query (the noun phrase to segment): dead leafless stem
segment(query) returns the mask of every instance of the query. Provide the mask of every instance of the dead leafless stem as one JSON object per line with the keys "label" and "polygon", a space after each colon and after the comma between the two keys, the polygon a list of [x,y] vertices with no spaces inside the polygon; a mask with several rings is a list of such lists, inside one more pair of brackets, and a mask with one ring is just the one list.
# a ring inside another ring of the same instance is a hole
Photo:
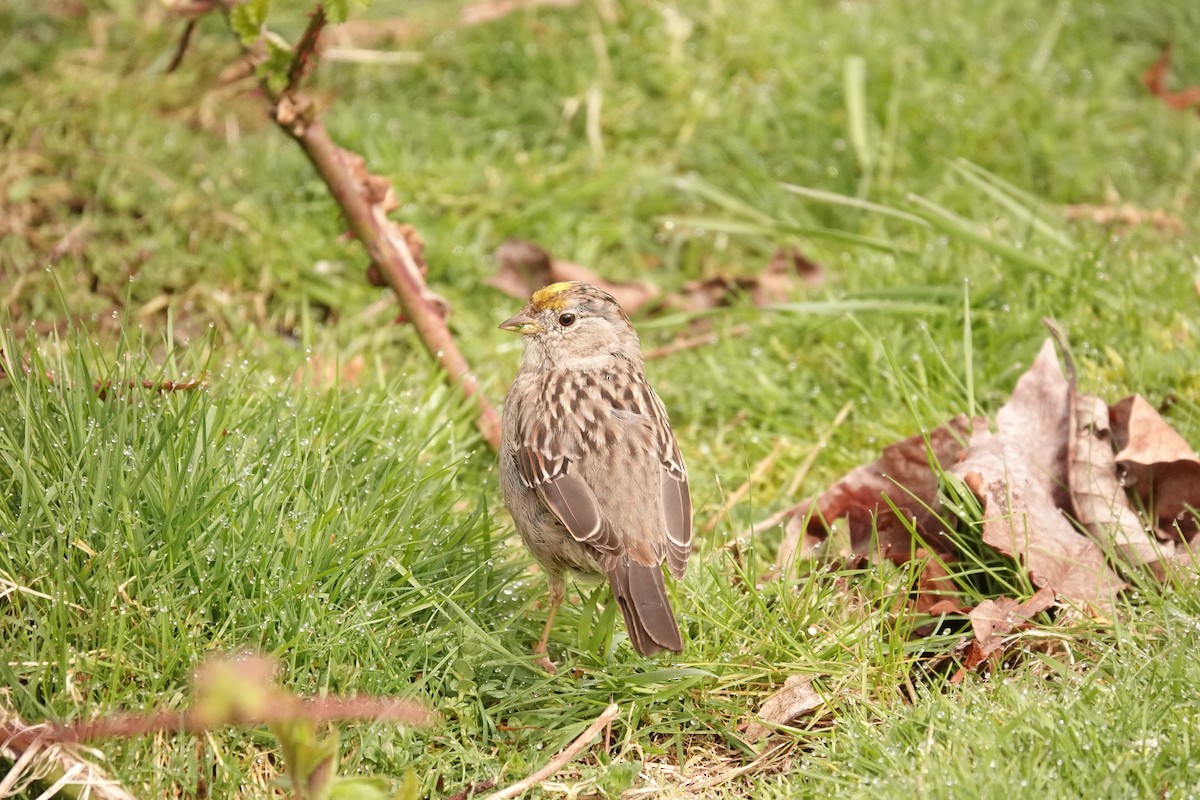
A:
{"label": "dead leafless stem", "polygon": [[599,733],[607,725],[619,714],[619,706],[613,702],[605,710],[585,731],[541,769],[512,785],[488,796],[485,800],[509,800],[527,791],[555,773],[577,756]]}
{"label": "dead leafless stem", "polygon": [[95,800],[135,800],[134,796],[119,784],[107,777],[100,768],[83,757],[77,748],[48,741],[43,738],[44,726],[32,726],[0,704],[0,759],[9,761],[11,765],[5,774],[0,774],[0,797],[11,797],[34,779],[50,787],[41,796],[89,797]]}
{"label": "dead leafless stem", "polygon": [[480,390],[467,362],[459,350],[442,313],[425,283],[421,268],[405,236],[393,233],[394,224],[386,217],[387,208],[376,198],[379,188],[370,186],[371,176],[357,174],[351,163],[351,155],[334,144],[316,113],[314,104],[298,88],[315,63],[317,42],[326,20],[323,8],[318,6],[298,44],[288,75],[287,88],[277,96],[264,86],[273,103],[272,115],[277,124],[296,141],[310,161],[342,211],[353,235],[363,244],[376,268],[396,294],[405,318],[412,324],[425,347],[445,372],[449,381],[474,400],[477,408],[477,424],[492,449],[499,449],[500,417]]}
{"label": "dead leafless stem", "polygon": [[310,16],[309,22],[295,48],[295,53],[287,75],[287,84],[282,94],[286,96],[293,95],[298,91],[301,83],[306,78],[315,62],[316,49],[322,31],[327,21],[326,15],[322,5],[318,5]]}
{"label": "dead leafless stem", "polygon": [[174,712],[168,711],[108,715],[67,725],[48,723],[34,727],[16,725],[9,722],[0,722],[0,741],[19,748],[27,748],[35,742],[62,744],[73,744],[107,738],[127,738],[158,733],[201,733],[224,724],[263,725],[295,719],[304,719],[319,723],[339,721],[383,721],[414,725],[426,724],[431,718],[429,711],[414,701],[392,698],[370,697],[317,698],[288,703],[277,703],[263,709],[252,717],[215,720],[205,714],[194,711]]}
{"label": "dead leafless stem", "polygon": [[197,25],[197,20],[193,18],[188,20],[177,44],[176,50],[171,60],[166,69],[166,73],[170,74],[176,71],[181,64],[190,45],[191,40]]}

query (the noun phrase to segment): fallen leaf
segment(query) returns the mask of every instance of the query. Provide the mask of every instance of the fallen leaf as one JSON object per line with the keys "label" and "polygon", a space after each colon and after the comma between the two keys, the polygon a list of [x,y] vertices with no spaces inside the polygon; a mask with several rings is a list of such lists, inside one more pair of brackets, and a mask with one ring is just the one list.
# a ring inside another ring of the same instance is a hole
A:
{"label": "fallen leaf", "polygon": [[973,628],[974,636],[963,651],[961,668],[951,679],[951,684],[958,684],[965,678],[966,674],[988,660],[1004,645],[1005,637],[1015,630],[1028,627],[1032,617],[1054,605],[1054,592],[1047,588],[1038,590],[1031,598],[1023,602],[1007,597],[986,600],[968,614]]}
{"label": "fallen leaf", "polygon": [[723,276],[717,276],[704,279],[685,282],[678,291],[666,298],[665,304],[673,310],[688,313],[701,312],[728,305],[730,293],[744,289],[744,285],[739,285],[736,279]]}
{"label": "fallen leaf", "polygon": [[1115,441],[1119,450],[1115,457],[1117,464],[1125,470],[1126,484],[1134,490],[1156,518],[1160,537],[1166,539],[1190,538],[1198,529],[1196,516],[1188,510],[1200,508],[1200,461],[1191,447],[1142,396],[1136,395],[1122,400],[1110,408],[1109,413]]}
{"label": "fallen leaf", "polygon": [[665,304],[673,310],[691,313],[701,312],[729,305],[736,295],[745,295],[757,307],[783,302],[791,298],[798,288],[819,286],[824,282],[825,270],[823,266],[809,258],[796,246],[781,246],[776,249],[769,264],[757,275],[717,275],[704,279],[685,282],[680,290],[666,299]]}
{"label": "fallen leaf", "polygon": [[824,283],[826,269],[822,265],[811,259],[798,247],[793,245],[777,247],[770,262],[760,275],[757,286],[753,294],[756,305],[764,305],[785,301],[791,296],[799,284],[809,287],[817,287]]}
{"label": "fallen leaf", "polygon": [[658,295],[658,288],[650,284],[636,281],[620,282],[607,281],[588,268],[573,262],[554,260],[546,250],[534,243],[519,239],[509,239],[499,246],[494,254],[498,264],[497,273],[488,281],[489,285],[517,299],[526,300],[537,289],[548,284],[563,281],[582,281],[598,287],[611,294],[628,314],[633,314]]}
{"label": "fallen leaf", "polygon": [[1167,78],[1172,58],[1171,53],[1172,47],[1169,43],[1164,47],[1160,56],[1143,75],[1143,83],[1152,94],[1160,99],[1170,107],[1177,110],[1184,110],[1193,106],[1200,106],[1200,86],[1193,87],[1179,92],[1172,92],[1167,87]]}
{"label": "fallen leaf", "polygon": [[495,275],[488,281],[489,285],[512,297],[525,300],[538,288],[553,282],[551,275],[551,256],[547,251],[532,242],[515,238],[506,240],[496,250],[494,254],[498,266]]}
{"label": "fallen leaf", "polygon": [[790,725],[801,717],[811,713],[823,705],[825,701],[811,686],[811,678],[803,675],[791,675],[785,681],[784,687],[764,701],[757,714],[758,720],[750,722],[745,731],[745,738],[751,742],[756,742],[769,735],[773,731],[764,722],[774,725]]}
{"label": "fallen leaf", "polygon": [[403,44],[415,40],[421,32],[421,27],[412,21],[404,18],[352,18],[342,23],[326,27],[321,36],[319,45],[322,50],[329,47],[352,48],[368,48],[391,44]]}
{"label": "fallen leaf", "polygon": [[1104,548],[1111,547],[1129,565],[1139,567],[1150,564],[1169,554],[1153,540],[1130,503],[1128,495],[1118,476],[1107,405],[1095,395],[1079,392],[1075,367],[1066,336],[1054,322],[1047,321],[1050,331],[1057,342],[1066,366],[1068,383],[1068,440],[1067,479],[1076,521]]}
{"label": "fallen leaf", "polygon": [[575,262],[554,260],[551,265],[551,276],[553,281],[582,281],[598,287],[610,293],[627,313],[632,314],[658,295],[659,291],[657,287],[648,283],[637,281],[625,281],[619,282],[605,280],[588,268]]}
{"label": "fallen leaf", "polygon": [[1055,601],[1054,592],[1048,588],[1041,588],[1030,598],[1023,602],[1007,597],[985,600],[968,614],[974,633],[974,640],[982,657],[986,658],[1002,646],[1004,637],[1019,627],[1027,625],[1033,616],[1051,607]]}
{"label": "fallen leaf", "polygon": [[1107,611],[1114,595],[1126,585],[1107,567],[1103,553],[1093,541],[1076,531],[1060,510],[1072,506],[1067,484],[1068,385],[1061,372],[1052,343],[1048,338],[1031,367],[1018,381],[1010,399],[997,414],[998,433],[976,430],[962,459],[951,472],[963,480],[983,505],[982,539],[990,547],[1017,560],[1028,571],[1034,586],[1051,589],[1061,598]]}
{"label": "fallen leaf", "polygon": [[[912,557],[914,561],[924,562],[914,590],[913,608],[917,613],[932,616],[965,614],[969,609],[961,605],[959,598],[959,588],[940,561],[933,558],[925,548],[918,548]],[[943,554],[938,557],[943,561],[951,559],[948,555]]]}
{"label": "fallen leaf", "polygon": [[928,545],[940,556],[951,555],[954,551],[938,515],[938,479],[930,464],[930,458],[943,465],[953,464],[963,447],[963,439],[973,431],[986,430],[986,421],[976,418],[973,422],[962,414],[927,435],[918,434],[886,447],[877,461],[852,470],[815,498],[809,498],[794,507],[788,526],[806,526],[808,535],[823,538],[829,525],[837,518],[847,516],[853,551],[858,554],[878,553],[900,563],[912,557],[909,524],[913,525]]}

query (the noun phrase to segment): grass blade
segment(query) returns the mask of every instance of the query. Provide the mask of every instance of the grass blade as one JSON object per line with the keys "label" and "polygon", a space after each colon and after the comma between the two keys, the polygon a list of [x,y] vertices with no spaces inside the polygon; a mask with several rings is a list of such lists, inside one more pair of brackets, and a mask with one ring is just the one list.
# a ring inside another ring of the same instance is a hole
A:
{"label": "grass blade", "polygon": [[909,194],[908,199],[921,209],[922,216],[935,227],[961,240],[975,244],[987,251],[1003,259],[1058,278],[1066,278],[1066,272],[1062,269],[1051,265],[1009,244],[992,238],[989,230],[933,202],[914,194]]}
{"label": "grass blade", "polygon": [[859,198],[841,194],[788,183],[780,183],[781,188],[790,193],[822,202],[850,207],[890,217],[922,227],[929,228],[929,223],[920,216],[905,211]]}
{"label": "grass blade", "polygon": [[1060,230],[1056,229],[1039,216],[1033,207],[1043,205],[1033,197],[988,171],[964,159],[958,159],[952,163],[952,168],[965,180],[982,191],[1016,218],[1061,247],[1071,250],[1075,248],[1074,243]]}

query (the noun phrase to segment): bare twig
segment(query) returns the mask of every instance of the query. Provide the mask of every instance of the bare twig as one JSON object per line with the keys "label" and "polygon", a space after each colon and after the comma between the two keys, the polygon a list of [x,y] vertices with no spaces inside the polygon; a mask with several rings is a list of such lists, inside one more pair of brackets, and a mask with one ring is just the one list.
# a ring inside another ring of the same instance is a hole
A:
{"label": "bare twig", "polygon": [[253,714],[242,714],[230,719],[215,719],[203,710],[165,711],[106,715],[68,725],[47,722],[35,728],[0,719],[0,741],[22,749],[33,745],[35,741],[59,744],[73,744],[105,738],[124,738],[159,733],[201,733],[224,724],[263,725],[297,719],[302,719],[318,723],[338,721],[381,721],[415,725],[426,724],[432,719],[430,712],[418,702],[398,698],[360,696],[348,698],[332,697],[273,702],[264,706]]}
{"label": "bare twig", "polygon": [[393,51],[347,47],[326,47],[321,54],[325,61],[329,61],[376,65],[414,65],[422,63],[424,56],[421,52],[407,51]]}
{"label": "bare twig", "polygon": [[790,498],[794,496],[806,477],[816,459],[826,446],[829,438],[843,423],[853,408],[853,402],[847,402],[839,411],[827,429],[823,431],[820,438],[811,449],[789,483],[785,491],[785,495]]}
{"label": "bare twig", "polygon": [[[788,498],[792,498],[807,475],[816,459],[826,446],[829,438],[845,420],[854,406],[849,401],[839,411],[830,425],[810,450],[790,482],[785,493]],[[794,566],[795,555],[803,539],[805,530],[805,525],[790,525],[781,544],[773,567],[763,576],[762,580],[773,580],[783,575]],[[791,506],[783,511],[778,513],[754,526],[755,532],[769,528],[794,515],[797,507]]]}
{"label": "bare twig", "polygon": [[387,180],[368,174],[361,159],[335,145],[318,117],[313,103],[299,89],[315,61],[317,41],[327,18],[319,5],[296,47],[284,92],[274,93],[264,78],[261,85],[272,102],[272,118],[302,149],[329,190],[346,219],[352,234],[364,245],[375,269],[397,295],[405,319],[412,324],[425,347],[445,372],[448,380],[476,402],[477,424],[489,445],[498,451],[500,438],[500,418],[480,389],[445,320],[443,305],[425,283],[419,252],[414,252],[415,232],[388,219],[386,214],[397,204]]}
{"label": "bare twig", "polygon": [[323,5],[318,4],[310,16],[309,22],[294,49],[294,56],[287,75],[287,84],[281,95],[293,95],[298,91],[301,83],[307,76],[315,62],[316,49],[322,31],[327,21]]}
{"label": "bare twig", "polygon": [[189,47],[191,40],[197,26],[197,20],[194,18],[188,20],[181,35],[174,54],[166,69],[166,73],[170,74],[176,71],[181,64]]}
{"label": "bare twig", "polygon": [[478,388],[477,381],[456,343],[437,305],[433,302],[408,243],[401,237],[391,236],[381,225],[373,206],[369,203],[361,182],[352,175],[345,153],[333,144],[320,121],[314,119],[297,130],[295,126],[285,126],[304,150],[344,213],[354,235],[362,242],[371,258],[398,297],[405,316],[416,330],[427,351],[433,355],[450,380],[467,395],[475,399],[479,416],[477,424],[492,448],[499,449],[500,429],[499,416]]}
{"label": "bare twig", "polygon": [[475,25],[494,21],[516,11],[542,6],[565,8],[577,5],[580,0],[483,0],[462,7],[460,14],[460,22],[465,26]]}
{"label": "bare twig", "polygon": [[527,791],[555,773],[578,755],[619,713],[619,706],[613,702],[605,710],[585,731],[541,769],[522,780],[500,791],[489,795],[485,800],[509,800]]}
{"label": "bare twig", "polygon": [[752,774],[770,768],[771,764],[796,746],[794,740],[786,740],[767,748],[756,758],[751,762],[742,764],[732,769],[719,772],[705,779],[687,786],[688,790],[694,794],[698,794],[706,790],[730,781],[747,774]]}
{"label": "bare twig", "polygon": [[71,252],[81,248],[82,244],[91,236],[91,227],[89,222],[85,217],[71,227],[48,252],[47,259],[50,263],[55,263]]}
{"label": "bare twig", "polygon": [[[0,797],[8,797],[15,790],[33,780],[51,784],[62,795],[74,797],[89,797],[95,800],[135,800],[134,796],[119,784],[107,777],[99,767],[84,758],[76,748],[60,744],[53,744],[38,736],[44,728],[27,724],[14,712],[0,705],[0,756],[12,763],[6,775],[0,776]],[[10,731],[23,731],[25,736],[11,736]]]}

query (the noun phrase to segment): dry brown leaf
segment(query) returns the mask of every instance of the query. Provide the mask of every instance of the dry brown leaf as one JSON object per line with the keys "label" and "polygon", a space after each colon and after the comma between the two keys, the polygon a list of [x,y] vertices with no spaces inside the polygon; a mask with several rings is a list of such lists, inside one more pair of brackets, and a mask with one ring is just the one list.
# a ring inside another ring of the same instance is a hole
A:
{"label": "dry brown leaf", "polygon": [[1075,519],[1102,546],[1112,546],[1125,562],[1136,568],[1158,561],[1166,553],[1151,537],[1131,505],[1127,493],[1118,476],[1107,405],[1095,395],[1079,393],[1074,364],[1064,335],[1056,325],[1050,322],[1051,332],[1058,341],[1067,367],[1069,416],[1067,472]]}
{"label": "dry brown leaf", "polygon": [[551,276],[553,281],[582,281],[598,287],[610,293],[627,313],[632,314],[658,295],[659,291],[657,287],[648,283],[636,281],[617,282],[605,280],[586,267],[574,262],[554,260],[551,265]]}
{"label": "dry brown leaf", "polygon": [[[807,525],[807,534],[823,538],[830,523],[844,515],[848,518],[852,547],[856,554],[871,554],[872,549],[900,563],[911,558],[911,538],[906,522],[911,520],[928,545],[940,556],[952,555],[953,549],[938,518],[938,478],[930,466],[930,456],[943,465],[953,464],[963,447],[963,439],[973,430],[986,430],[986,422],[978,418],[972,422],[961,415],[927,435],[918,434],[886,447],[877,461],[852,470],[816,498],[808,498],[793,509],[788,527]],[[888,501],[904,514],[904,520],[897,518]]]}
{"label": "dry brown leaf", "polygon": [[951,683],[960,683],[969,672],[988,660],[1004,645],[1004,637],[1015,630],[1028,627],[1033,616],[1051,607],[1055,600],[1053,591],[1047,588],[1038,590],[1031,598],[1023,602],[1007,597],[986,600],[969,614],[975,636],[967,645],[963,655],[961,668],[951,679]]}
{"label": "dry brown leaf", "polygon": [[553,282],[550,276],[552,259],[548,251],[529,241],[514,238],[506,240],[496,250],[494,254],[498,266],[495,275],[487,281],[489,285],[510,296],[522,300],[526,299],[538,288]]}
{"label": "dry brown leaf", "polygon": [[777,725],[790,725],[803,716],[810,714],[823,705],[825,701],[811,686],[811,678],[803,675],[791,675],[785,681],[784,687],[764,701],[757,714],[758,720],[751,721],[745,730],[745,738],[751,742],[756,742],[769,735],[773,730],[762,722]]}
{"label": "dry brown leaf", "polygon": [[1047,339],[1033,365],[1018,381],[1010,399],[997,415],[998,432],[976,431],[961,462],[952,471],[963,480],[983,505],[982,539],[990,547],[1017,560],[1028,571],[1034,586],[1051,589],[1061,598],[1107,611],[1115,594],[1125,586],[1106,565],[1104,555],[1095,543],[1074,529],[1059,509],[1070,508],[1067,474],[1068,385],[1060,370],[1052,341]]}
{"label": "dry brown leaf", "polygon": [[729,305],[736,294],[745,294],[757,307],[788,301],[799,288],[820,286],[824,281],[826,268],[805,255],[797,246],[780,246],[775,251],[769,264],[758,275],[718,275],[705,279],[685,282],[679,291],[666,299],[666,305],[676,311],[695,313]]}
{"label": "dry brown leaf", "polygon": [[498,265],[497,272],[487,283],[510,296],[525,301],[536,289],[551,283],[563,281],[583,281],[609,292],[627,313],[633,314],[658,295],[658,288],[650,284],[636,281],[620,282],[607,281],[588,268],[573,262],[554,260],[546,250],[534,243],[519,239],[509,239],[498,247],[495,254]]}
{"label": "dry brown leaf", "polygon": [[[961,605],[959,598],[959,588],[939,560],[932,558],[925,548],[918,548],[913,555],[913,560],[925,562],[917,580],[912,606],[917,613],[938,616],[947,614],[956,615],[965,613],[970,609]],[[952,558],[944,554],[939,557],[944,561]]]}
{"label": "dry brown leaf", "polygon": [[760,275],[756,289],[752,294],[756,305],[763,305],[780,302],[787,300],[798,286],[817,287],[824,283],[826,270],[821,264],[808,257],[800,248],[793,245],[777,247],[770,262]]}
{"label": "dry brown leaf", "polygon": [[1142,396],[1136,395],[1124,399],[1111,407],[1109,412],[1115,443],[1120,449],[1115,457],[1117,464],[1126,471],[1126,484],[1134,489],[1156,518],[1160,537],[1168,540],[1191,537],[1197,531],[1197,521],[1189,509],[1200,508],[1200,461],[1191,447]]}
{"label": "dry brown leaf", "polygon": [[460,23],[465,26],[487,23],[497,20],[517,11],[542,6],[560,8],[568,8],[578,4],[580,0],[483,0],[463,6],[460,12]]}
{"label": "dry brown leaf", "polygon": [[1152,94],[1160,99],[1170,107],[1177,110],[1184,110],[1193,106],[1200,107],[1200,85],[1177,92],[1170,91],[1167,87],[1167,76],[1171,62],[1171,45],[1167,43],[1160,56],[1155,62],[1143,75],[1143,83]]}
{"label": "dry brown leaf", "polygon": [[980,655],[985,659],[1002,646],[1004,637],[1015,629],[1027,625],[1033,616],[1051,607],[1055,601],[1054,592],[1047,588],[1041,588],[1030,598],[1023,602],[1007,597],[986,600],[968,614]]}
{"label": "dry brown leaf", "polygon": [[683,284],[679,291],[666,298],[665,304],[673,310],[688,313],[702,312],[729,304],[729,295],[733,290],[746,288],[736,279],[723,276],[717,276],[700,280],[688,281]]}

